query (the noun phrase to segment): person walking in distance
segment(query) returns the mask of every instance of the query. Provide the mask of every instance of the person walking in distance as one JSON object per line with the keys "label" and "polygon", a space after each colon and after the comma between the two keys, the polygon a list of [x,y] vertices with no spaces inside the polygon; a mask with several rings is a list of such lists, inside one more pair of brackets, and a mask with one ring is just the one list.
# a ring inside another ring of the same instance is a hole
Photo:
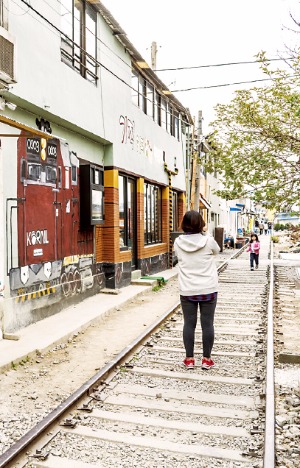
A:
{"label": "person walking in distance", "polygon": [[183,363],[186,368],[193,369],[195,365],[194,349],[195,339],[195,331],[197,323],[198,305],[200,309],[200,320],[202,331],[202,339],[203,349],[202,368],[207,370],[215,366],[211,356],[214,340],[214,315],[217,301],[218,281],[217,269],[214,260],[214,256],[218,254],[220,250],[219,246],[212,236],[204,232],[205,223],[201,215],[196,211],[192,210],[185,213],[181,225],[183,232],[175,241],[174,248],[178,260],[179,270],[179,281],[180,299],[184,318],[183,335],[183,339],[186,355]]}
{"label": "person walking in distance", "polygon": [[248,248],[247,247],[247,252],[250,252],[250,270],[253,271],[254,269],[254,262],[255,264],[255,269],[258,269],[259,262],[259,258],[260,244],[257,234],[252,233]]}

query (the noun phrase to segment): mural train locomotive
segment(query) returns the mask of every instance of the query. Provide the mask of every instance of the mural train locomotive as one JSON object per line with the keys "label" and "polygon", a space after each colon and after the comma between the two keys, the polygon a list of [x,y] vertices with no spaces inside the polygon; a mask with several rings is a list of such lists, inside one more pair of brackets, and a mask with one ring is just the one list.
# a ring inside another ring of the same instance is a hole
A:
{"label": "mural train locomotive", "polygon": [[[69,298],[80,293],[85,293],[93,289],[104,287],[105,279],[101,264],[95,262],[94,249],[94,225],[103,222],[103,168],[89,165],[81,165],[78,156],[69,150],[68,145],[56,139],[31,138],[21,135],[17,147],[18,158],[17,177],[17,199],[7,199],[7,238],[11,245],[7,261],[11,293],[17,303],[25,303],[30,300],[30,309],[36,309],[59,302],[63,298]],[[82,216],[80,212],[80,201],[90,190],[92,194],[90,220],[87,214],[90,208],[83,207]],[[80,185],[80,173],[89,174],[94,178],[92,187]],[[17,254],[13,243],[14,231],[17,231]],[[15,203],[15,205],[9,211],[9,203]]]}

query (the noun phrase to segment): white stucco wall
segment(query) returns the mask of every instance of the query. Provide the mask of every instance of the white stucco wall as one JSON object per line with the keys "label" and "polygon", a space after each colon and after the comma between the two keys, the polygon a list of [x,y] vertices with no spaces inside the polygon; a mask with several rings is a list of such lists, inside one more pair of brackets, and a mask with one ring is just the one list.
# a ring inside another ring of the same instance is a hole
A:
{"label": "white stucco wall", "polygon": [[[17,213],[15,209],[12,210],[12,218],[11,223],[12,231],[10,228],[10,224],[11,206],[17,206],[17,202],[14,200],[17,196],[17,138],[21,131],[0,123],[0,133],[6,134],[6,132],[17,137],[1,138],[1,145],[2,151],[0,177],[1,180],[0,185],[2,189],[2,201],[0,206],[3,223],[0,221],[1,228],[1,233],[3,236],[3,244],[0,238],[1,249],[5,259],[8,257],[8,265],[4,262],[3,267],[3,271],[6,277],[7,268],[11,268],[12,265],[16,266],[18,264],[17,231]],[[6,224],[6,216],[7,220],[8,224]],[[6,288],[9,284],[5,284]]]}
{"label": "white stucco wall", "polygon": [[[24,115],[18,109],[14,118],[25,119],[26,123],[35,127],[35,118],[43,116],[50,121],[54,134],[69,139],[79,157],[96,163],[123,168],[136,174],[165,184],[169,181],[163,165],[162,155],[165,151],[165,160],[169,169],[174,170],[175,160],[179,173],[173,180],[175,187],[185,191],[184,150],[185,144],[169,134],[141,110],[133,104],[131,96],[131,58],[99,13],[98,22],[97,60],[104,65],[99,67],[97,87],[86,80],[73,69],[61,61],[61,34],[30,10],[29,14],[19,15],[11,10],[9,18],[9,32],[16,38],[17,56],[16,70],[17,74],[17,82],[11,89],[11,97],[21,98],[22,106],[33,113]],[[60,6],[57,2],[53,5],[42,4],[37,0],[33,0],[30,4],[59,29],[61,28]],[[90,140],[101,138],[114,146],[103,153],[101,143],[96,144],[93,151],[89,154],[90,143],[87,138],[79,137],[80,133],[90,133]],[[134,122],[133,143],[124,140],[124,126],[120,125],[120,118],[126,118]],[[69,127],[73,132],[67,131],[65,127]]]}
{"label": "white stucco wall", "polygon": [[[0,340],[2,339],[3,319],[3,299],[2,292],[4,285],[5,274],[4,276],[5,269],[5,222],[4,207],[3,184],[3,176],[2,178],[3,170],[3,155],[2,150],[0,145]],[[1,143],[2,145],[2,140]]]}

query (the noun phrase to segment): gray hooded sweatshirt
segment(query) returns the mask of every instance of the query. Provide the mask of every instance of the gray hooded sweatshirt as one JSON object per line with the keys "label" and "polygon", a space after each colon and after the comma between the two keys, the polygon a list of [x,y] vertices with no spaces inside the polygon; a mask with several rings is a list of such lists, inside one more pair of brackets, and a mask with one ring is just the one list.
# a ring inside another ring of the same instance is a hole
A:
{"label": "gray hooded sweatshirt", "polygon": [[188,235],[181,235],[175,240],[174,247],[175,253],[178,259],[179,271],[179,277],[178,275],[180,295],[188,296],[213,293],[218,291],[218,276],[214,256],[218,254],[220,249],[213,237],[208,234],[190,234]]}

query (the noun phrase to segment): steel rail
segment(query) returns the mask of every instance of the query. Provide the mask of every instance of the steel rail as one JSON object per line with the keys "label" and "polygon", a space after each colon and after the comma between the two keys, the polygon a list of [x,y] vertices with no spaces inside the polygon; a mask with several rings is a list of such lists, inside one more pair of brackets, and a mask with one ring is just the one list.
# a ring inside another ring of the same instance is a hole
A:
{"label": "steel rail", "polygon": [[[47,430],[78,402],[82,397],[89,396],[92,388],[96,386],[125,359],[130,354],[160,326],[163,322],[169,318],[180,305],[180,301],[177,301],[171,308],[149,326],[114,358],[108,363],[86,382],[36,425],[0,456],[0,468],[6,467],[19,456],[40,436]],[[229,261],[237,257],[244,251],[244,247],[219,265],[217,269],[219,273],[225,269]]]}
{"label": "steel rail", "polygon": [[267,347],[266,370],[266,402],[265,425],[264,457],[263,464],[264,468],[275,468],[275,408],[274,385],[274,340],[273,317],[274,282],[273,246],[271,241],[270,258],[270,279],[269,283],[270,285],[268,303],[267,328]]}
{"label": "steel rail", "polygon": [[89,396],[91,389],[98,384],[130,354],[160,326],[169,316],[173,314],[180,304],[178,300],[172,307],[148,327],[113,359],[108,363],[57,407],[30,430],[5,452],[0,457],[0,468],[7,466],[11,462],[19,455],[51,426],[56,421],[60,418],[75,404],[84,396]]}

